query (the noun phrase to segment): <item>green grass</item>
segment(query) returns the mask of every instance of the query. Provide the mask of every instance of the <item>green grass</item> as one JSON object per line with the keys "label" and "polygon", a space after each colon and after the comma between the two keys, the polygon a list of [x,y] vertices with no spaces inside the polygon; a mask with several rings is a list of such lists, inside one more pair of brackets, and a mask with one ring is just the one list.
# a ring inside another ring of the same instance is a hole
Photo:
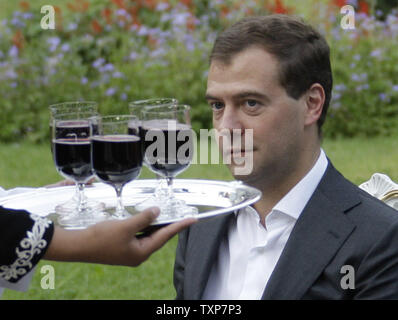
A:
{"label": "green grass", "polygon": [[[79,263],[59,263],[47,261],[42,261],[38,266],[29,291],[23,293],[9,290],[5,291],[2,299],[149,299],[174,299],[175,293],[172,283],[172,274],[174,255],[177,240],[176,236],[160,250],[153,254],[150,259],[137,268],[117,267]],[[398,159],[398,137],[393,137],[369,139],[358,138],[354,139],[344,139],[335,141],[325,140],[323,147],[336,168],[357,185],[369,179],[373,173],[380,172],[389,175],[393,180],[398,181],[398,171],[396,163]],[[40,186],[60,180],[52,161],[49,145],[40,145],[22,144],[0,145],[0,185],[10,188],[17,186]],[[181,174],[181,178],[192,178],[230,180],[231,176],[225,166],[198,164],[192,166],[185,172]],[[51,264],[55,270],[55,290],[41,290],[40,282],[43,275],[40,271],[41,266]],[[153,174],[145,168],[139,178],[154,178]]]}
{"label": "green grass", "polygon": [[334,140],[332,141],[328,140],[324,141],[323,147],[330,159],[338,170],[348,179],[357,185],[369,179],[373,173],[377,172],[386,174],[393,180],[398,182],[398,168],[397,164],[398,158],[398,137],[377,137],[375,138],[361,138]]}
{"label": "green grass", "polygon": [[[19,186],[30,186],[37,187],[54,183],[62,179],[55,169],[50,149],[50,144],[33,144],[27,143],[5,144],[0,144],[0,186],[6,189],[13,188]],[[182,178],[194,178],[222,180],[231,180],[232,178],[227,168],[223,166],[208,164],[196,164],[191,166],[177,177]],[[139,178],[156,178],[154,174],[144,167]],[[215,148],[214,143],[210,147]],[[200,163],[199,159],[195,162]],[[208,153],[210,158],[211,152]]]}

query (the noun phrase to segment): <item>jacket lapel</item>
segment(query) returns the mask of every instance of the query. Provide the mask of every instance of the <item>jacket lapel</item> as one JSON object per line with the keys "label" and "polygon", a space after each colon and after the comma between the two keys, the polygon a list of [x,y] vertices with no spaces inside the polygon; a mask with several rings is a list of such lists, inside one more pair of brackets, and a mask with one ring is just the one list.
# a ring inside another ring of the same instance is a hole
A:
{"label": "jacket lapel", "polygon": [[262,298],[267,299],[300,299],[321,273],[356,226],[345,216],[344,212],[360,203],[352,184],[343,178],[329,162],[327,171],[295,225],[278,262],[268,282]]}
{"label": "jacket lapel", "polygon": [[[194,241],[190,241],[187,250],[187,254],[190,257],[185,260],[190,264],[185,266],[186,279],[190,279],[190,283],[185,284],[184,290],[186,299],[200,299],[202,296],[210,274],[211,268],[218,254],[219,246],[228,229],[229,221],[234,218],[235,214],[228,214],[204,220],[191,227],[190,237]],[[205,235],[205,241],[203,235]]]}

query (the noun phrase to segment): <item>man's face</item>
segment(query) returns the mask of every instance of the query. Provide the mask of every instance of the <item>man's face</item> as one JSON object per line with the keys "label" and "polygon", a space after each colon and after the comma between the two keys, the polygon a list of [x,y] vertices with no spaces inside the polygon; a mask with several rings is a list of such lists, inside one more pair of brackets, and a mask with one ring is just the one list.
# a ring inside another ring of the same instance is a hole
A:
{"label": "man's face", "polygon": [[[253,149],[234,150],[247,157],[252,152],[253,162],[253,169],[250,174],[234,177],[254,186],[261,187],[264,181],[274,182],[295,169],[297,159],[303,148],[305,113],[306,107],[304,98],[296,100],[288,96],[284,88],[278,82],[278,62],[276,58],[268,53],[263,48],[251,47],[232,57],[231,63],[227,64],[216,60],[211,63],[208,78],[206,97],[213,112],[213,125],[216,130],[227,130],[240,129],[243,135],[245,130],[253,129]],[[225,145],[222,139],[219,139],[220,148],[224,156],[231,152],[230,147]],[[233,160],[229,167],[233,174],[237,164]]]}

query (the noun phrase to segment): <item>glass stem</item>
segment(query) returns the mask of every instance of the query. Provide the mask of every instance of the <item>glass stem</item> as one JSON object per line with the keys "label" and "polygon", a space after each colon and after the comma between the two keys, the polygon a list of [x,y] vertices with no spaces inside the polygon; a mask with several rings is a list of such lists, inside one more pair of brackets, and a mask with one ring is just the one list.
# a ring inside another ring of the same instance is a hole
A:
{"label": "glass stem", "polygon": [[173,177],[166,177],[167,184],[168,190],[168,199],[172,199],[174,198],[173,185]]}
{"label": "glass stem", "polygon": [[78,205],[78,212],[80,213],[84,211],[86,207],[86,201],[84,191],[85,187],[85,183],[77,183],[77,187]]}
{"label": "glass stem", "polygon": [[79,185],[76,181],[75,186],[75,193],[74,198],[77,202],[79,200],[79,196],[80,192],[79,189]]}
{"label": "glass stem", "polygon": [[164,184],[164,180],[161,176],[157,174],[156,176],[157,180],[157,186],[156,186],[154,194],[155,198],[162,199],[164,196],[165,191]]}
{"label": "glass stem", "polygon": [[115,190],[117,195],[117,203],[116,210],[115,214],[118,216],[119,215],[123,215],[124,207],[122,201],[122,192],[123,186],[121,185],[119,186],[115,186]]}

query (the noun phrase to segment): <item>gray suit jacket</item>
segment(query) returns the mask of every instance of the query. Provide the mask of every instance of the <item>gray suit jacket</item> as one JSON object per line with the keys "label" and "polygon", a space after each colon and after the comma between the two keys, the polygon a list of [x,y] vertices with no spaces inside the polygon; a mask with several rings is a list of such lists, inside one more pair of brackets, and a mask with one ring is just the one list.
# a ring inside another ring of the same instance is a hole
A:
{"label": "gray suit jacket", "polygon": [[[314,193],[296,223],[263,293],[262,299],[398,299],[398,212],[360,189],[344,178],[329,162],[326,172]],[[217,258],[220,242],[226,235],[230,219],[235,219],[235,215],[229,214],[198,222],[182,232],[179,236],[174,272],[174,283],[178,299],[201,299],[213,264]],[[347,271],[341,269],[345,265],[352,266],[355,274],[355,289],[343,289],[341,283]],[[261,278],[261,269],[257,275]]]}

